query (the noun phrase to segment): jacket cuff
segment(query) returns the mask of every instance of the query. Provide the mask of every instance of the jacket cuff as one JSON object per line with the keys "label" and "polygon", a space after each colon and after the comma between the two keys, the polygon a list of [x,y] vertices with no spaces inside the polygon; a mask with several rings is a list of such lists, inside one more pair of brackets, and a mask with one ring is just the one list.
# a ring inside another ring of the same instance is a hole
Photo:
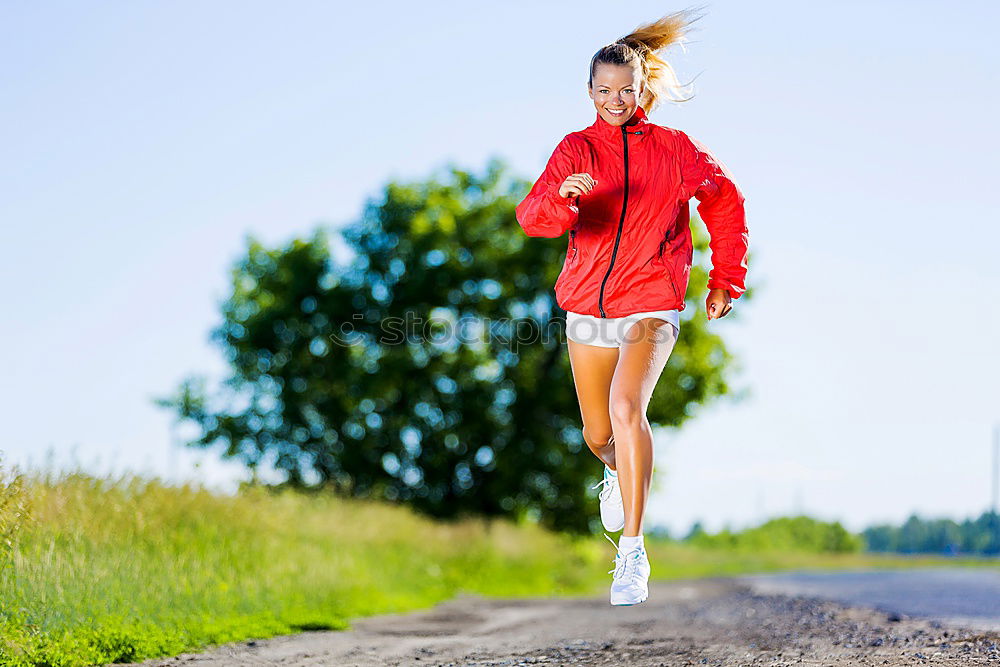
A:
{"label": "jacket cuff", "polygon": [[549,185],[546,191],[547,196],[553,201],[566,206],[570,206],[574,205],[575,197],[563,197],[558,193],[562,183],[554,183]]}
{"label": "jacket cuff", "polygon": [[735,300],[741,296],[745,290],[739,288],[725,281],[716,279],[708,281],[707,289],[725,289],[731,298]]}

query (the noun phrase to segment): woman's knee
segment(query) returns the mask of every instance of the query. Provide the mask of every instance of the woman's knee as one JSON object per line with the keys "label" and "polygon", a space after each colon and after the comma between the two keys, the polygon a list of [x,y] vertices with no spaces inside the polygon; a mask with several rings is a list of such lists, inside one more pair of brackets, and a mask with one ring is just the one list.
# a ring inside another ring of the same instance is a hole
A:
{"label": "woman's knee", "polygon": [[618,394],[612,392],[609,403],[609,410],[612,422],[617,425],[624,426],[630,426],[641,421],[644,417],[644,409],[638,397],[622,393]]}
{"label": "woman's knee", "polygon": [[607,446],[613,434],[610,429],[604,430],[591,429],[585,426],[582,429],[583,436],[585,441],[591,449],[598,449]]}

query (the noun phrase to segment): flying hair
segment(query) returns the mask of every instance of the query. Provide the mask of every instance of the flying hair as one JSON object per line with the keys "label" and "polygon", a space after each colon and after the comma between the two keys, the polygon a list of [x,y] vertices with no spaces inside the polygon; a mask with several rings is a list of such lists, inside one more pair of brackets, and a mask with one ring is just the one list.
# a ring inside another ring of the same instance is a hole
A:
{"label": "flying hair", "polygon": [[663,98],[675,102],[686,102],[694,96],[690,94],[691,84],[681,85],[672,67],[667,61],[658,56],[656,52],[678,43],[682,49],[692,24],[703,16],[701,6],[671,13],[653,22],[641,25],[627,35],[599,49],[591,59],[588,86],[592,88],[594,74],[598,64],[627,65],[639,68],[645,85],[639,104],[647,114],[657,107]]}

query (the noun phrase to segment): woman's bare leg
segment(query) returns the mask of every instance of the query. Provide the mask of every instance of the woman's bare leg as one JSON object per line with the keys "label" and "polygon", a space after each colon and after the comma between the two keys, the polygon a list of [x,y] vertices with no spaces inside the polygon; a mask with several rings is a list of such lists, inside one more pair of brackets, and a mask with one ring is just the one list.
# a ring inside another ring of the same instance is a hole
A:
{"label": "woman's bare leg", "polygon": [[644,515],[653,468],[653,453],[652,432],[646,416],[646,409],[656,384],[676,341],[676,331],[672,324],[658,318],[643,318],[631,327],[620,349],[620,356],[611,381],[609,407],[613,431],[615,435],[619,485],[622,493],[625,517],[623,536],[636,536],[642,533]]}
{"label": "woman's bare leg", "polygon": [[588,345],[567,339],[570,359],[583,425],[583,437],[590,450],[612,470],[616,469],[615,446],[609,407],[610,389],[612,380],[619,357],[619,348]]}

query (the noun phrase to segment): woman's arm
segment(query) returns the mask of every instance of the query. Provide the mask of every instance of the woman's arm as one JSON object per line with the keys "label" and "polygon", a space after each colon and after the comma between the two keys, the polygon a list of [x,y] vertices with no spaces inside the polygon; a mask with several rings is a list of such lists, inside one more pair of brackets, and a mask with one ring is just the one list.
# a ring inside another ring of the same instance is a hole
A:
{"label": "woman's arm", "polygon": [[528,236],[555,238],[567,232],[577,222],[579,210],[575,203],[575,197],[562,197],[559,193],[560,187],[569,176],[574,173],[574,152],[567,138],[563,138],[553,151],[543,172],[523,201],[518,204],[515,212],[517,220]]}
{"label": "woman's arm", "polygon": [[745,291],[748,251],[748,230],[745,217],[744,197],[730,172],[704,145],[680,131],[683,182],[682,193],[684,203],[693,196],[700,200],[697,209],[709,232],[712,268],[709,274],[708,289],[723,289],[735,300]]}

